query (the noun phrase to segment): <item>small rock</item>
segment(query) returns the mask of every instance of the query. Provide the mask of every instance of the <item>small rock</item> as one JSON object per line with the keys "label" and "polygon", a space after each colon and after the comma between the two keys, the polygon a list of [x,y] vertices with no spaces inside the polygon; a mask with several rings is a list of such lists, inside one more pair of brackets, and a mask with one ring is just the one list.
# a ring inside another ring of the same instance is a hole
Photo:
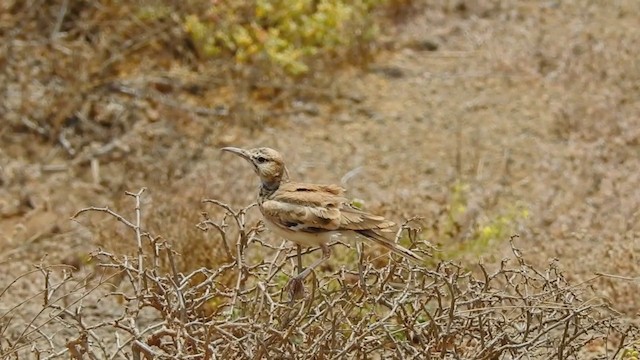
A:
{"label": "small rock", "polygon": [[372,72],[378,74],[382,75],[388,78],[392,78],[396,79],[404,77],[405,75],[404,71],[400,68],[396,66],[379,66],[381,67],[376,67],[371,69]]}
{"label": "small rock", "polygon": [[411,41],[407,43],[406,47],[416,51],[427,51],[431,52],[436,51],[439,49],[439,44],[433,40],[429,39],[424,39],[422,40],[417,40]]}

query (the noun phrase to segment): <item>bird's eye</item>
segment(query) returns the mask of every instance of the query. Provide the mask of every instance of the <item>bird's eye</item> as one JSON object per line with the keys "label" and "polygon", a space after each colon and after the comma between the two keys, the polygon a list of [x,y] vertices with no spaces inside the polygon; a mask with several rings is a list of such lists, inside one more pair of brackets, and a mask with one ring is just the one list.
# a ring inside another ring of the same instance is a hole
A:
{"label": "bird's eye", "polygon": [[264,157],[260,156],[256,158],[256,161],[259,163],[264,163],[268,160]]}

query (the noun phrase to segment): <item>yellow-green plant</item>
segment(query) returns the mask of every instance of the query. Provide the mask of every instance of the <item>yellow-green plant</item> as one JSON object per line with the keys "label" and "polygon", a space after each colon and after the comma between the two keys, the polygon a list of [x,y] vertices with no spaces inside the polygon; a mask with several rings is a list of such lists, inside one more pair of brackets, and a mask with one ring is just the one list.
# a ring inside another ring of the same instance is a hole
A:
{"label": "yellow-green plant", "polygon": [[442,252],[436,254],[440,257],[447,259],[463,257],[470,254],[479,254],[491,247],[494,242],[506,239],[513,235],[517,223],[529,217],[529,210],[521,204],[510,205],[500,211],[497,215],[480,217],[479,214],[471,214],[476,217],[467,221],[467,228],[458,223],[458,219],[469,215],[468,197],[469,185],[462,182],[457,182],[452,185],[450,192],[450,198],[442,228],[437,232],[439,237],[449,237],[461,239],[460,241],[452,242],[443,241]]}
{"label": "yellow-green plant", "polygon": [[628,345],[630,346],[625,347],[620,357],[621,360],[638,360],[640,357],[640,353],[638,350],[640,347],[640,339],[635,341]]}
{"label": "yellow-green plant", "polygon": [[190,15],[185,18],[184,26],[199,54],[204,57],[214,57],[226,54],[234,57],[238,63],[267,64],[283,70],[290,75],[305,74],[309,69],[309,60],[312,55],[321,55],[335,57],[346,52],[351,48],[373,40],[379,31],[371,14],[376,7],[386,4],[385,0],[257,0],[253,1],[217,1],[205,15]]}

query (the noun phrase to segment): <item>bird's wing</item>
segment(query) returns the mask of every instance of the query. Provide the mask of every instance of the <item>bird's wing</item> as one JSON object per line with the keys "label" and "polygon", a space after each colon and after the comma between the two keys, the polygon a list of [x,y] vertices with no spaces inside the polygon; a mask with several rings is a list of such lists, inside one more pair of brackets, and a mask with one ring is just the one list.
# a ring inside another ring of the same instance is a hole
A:
{"label": "bird's wing", "polygon": [[348,230],[366,230],[370,229],[375,230],[380,230],[384,231],[395,225],[394,223],[385,219],[384,217],[371,214],[364,212],[353,207],[348,204],[344,204],[340,210],[341,215],[340,228]]}
{"label": "bird's wing", "polygon": [[340,207],[347,200],[341,196],[344,190],[336,185],[320,185],[296,183],[283,183],[278,190],[262,202],[262,210],[265,217],[278,226],[292,230],[311,232],[331,231],[336,230],[340,227],[341,221]]}
{"label": "bird's wing", "polygon": [[284,183],[269,199],[263,203],[263,208],[268,217],[277,219],[279,223],[291,225],[289,227],[334,230],[384,230],[392,227],[394,223],[386,220],[382,217],[361,211],[349,205],[347,199],[342,196],[344,189],[335,185],[322,185],[298,183]]}
{"label": "bird's wing", "polygon": [[351,230],[403,256],[416,260],[420,260],[419,256],[409,250],[405,249],[383,236],[380,232],[390,231],[394,223],[376,215],[366,213],[349,205],[347,199],[342,196],[344,191],[341,187],[333,185],[322,185],[295,183],[283,183],[277,190],[261,203],[261,209],[265,218],[277,226],[285,229],[310,233],[316,233],[330,231]]}
{"label": "bird's wing", "polygon": [[364,230],[355,230],[355,232],[392,251],[401,256],[411,259],[415,261],[422,261],[422,258],[416,254],[412,251],[405,248],[397,244],[391,240],[386,237],[382,235],[378,232],[370,229]]}
{"label": "bird's wing", "polygon": [[311,184],[292,182],[285,183],[282,183],[276,192],[276,196],[289,199],[291,201],[302,203],[312,202],[313,203],[320,203],[326,199],[333,199],[338,198],[346,202],[346,199],[342,196],[345,190],[341,187],[336,185],[327,185]]}

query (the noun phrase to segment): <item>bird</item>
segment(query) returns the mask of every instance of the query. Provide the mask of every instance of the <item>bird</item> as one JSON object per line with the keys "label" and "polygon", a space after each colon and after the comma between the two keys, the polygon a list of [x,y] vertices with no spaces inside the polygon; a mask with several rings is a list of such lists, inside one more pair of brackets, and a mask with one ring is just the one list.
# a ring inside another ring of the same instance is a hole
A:
{"label": "bird", "polygon": [[[421,257],[384,236],[384,232],[391,232],[395,224],[381,216],[368,213],[353,207],[344,194],[345,189],[337,185],[328,185],[294,182],[289,179],[289,174],[282,155],[276,150],[266,147],[261,147],[247,150],[235,147],[223,147],[222,151],[234,154],[244,159],[249,163],[260,180],[257,202],[267,227],[277,235],[298,245],[298,274],[292,281],[299,284],[316,268],[330,258],[331,252],[328,243],[336,236],[353,234],[381,245],[397,254],[414,261],[422,261]],[[307,247],[320,246],[323,256],[304,270],[301,267],[301,246]]]}

